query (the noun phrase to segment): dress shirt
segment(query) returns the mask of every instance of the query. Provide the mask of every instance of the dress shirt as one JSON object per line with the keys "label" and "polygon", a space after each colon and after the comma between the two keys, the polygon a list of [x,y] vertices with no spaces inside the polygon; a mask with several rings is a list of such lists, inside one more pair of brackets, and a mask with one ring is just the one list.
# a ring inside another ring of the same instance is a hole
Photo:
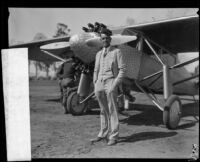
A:
{"label": "dress shirt", "polygon": [[100,69],[99,73],[98,78],[102,79],[104,81],[110,78],[114,78],[114,76],[111,68],[112,66],[113,56],[110,52],[109,54],[110,45],[108,48],[104,48],[102,53],[100,57]]}

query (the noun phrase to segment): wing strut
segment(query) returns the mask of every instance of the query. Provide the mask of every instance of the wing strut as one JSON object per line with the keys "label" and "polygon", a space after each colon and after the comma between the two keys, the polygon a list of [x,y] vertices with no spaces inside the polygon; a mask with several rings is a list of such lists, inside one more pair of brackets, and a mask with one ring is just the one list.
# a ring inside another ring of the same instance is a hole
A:
{"label": "wing strut", "polygon": [[158,55],[157,54],[151,45],[148,41],[147,39],[144,39],[147,44],[152,51],[159,61],[163,66],[165,65]]}
{"label": "wing strut", "polygon": [[147,93],[142,87],[142,85],[141,87],[139,83],[136,79],[135,82],[135,83],[138,88],[151,100],[152,100],[152,101],[157,107],[158,108],[162,111],[164,110],[162,106],[161,107],[161,103],[157,100],[155,96],[153,94],[152,96]]}
{"label": "wing strut", "polygon": [[42,51],[46,54],[47,54],[60,60],[61,61],[65,62],[66,60],[61,58],[61,57],[55,55],[47,51],[44,50],[40,50]]}

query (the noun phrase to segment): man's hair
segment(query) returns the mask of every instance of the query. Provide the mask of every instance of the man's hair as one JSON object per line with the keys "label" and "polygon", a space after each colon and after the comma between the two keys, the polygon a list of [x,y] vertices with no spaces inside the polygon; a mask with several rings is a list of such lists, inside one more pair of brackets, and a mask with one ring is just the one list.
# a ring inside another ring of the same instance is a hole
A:
{"label": "man's hair", "polygon": [[112,31],[106,28],[102,28],[100,32],[100,34],[104,34],[108,36],[111,36],[112,35]]}

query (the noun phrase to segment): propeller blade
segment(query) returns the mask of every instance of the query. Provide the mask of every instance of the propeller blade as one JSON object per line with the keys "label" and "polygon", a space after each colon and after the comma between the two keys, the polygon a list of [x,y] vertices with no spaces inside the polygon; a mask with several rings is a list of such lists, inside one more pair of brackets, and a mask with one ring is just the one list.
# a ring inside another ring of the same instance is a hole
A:
{"label": "propeller blade", "polygon": [[136,36],[132,36],[120,35],[114,35],[110,37],[112,38],[111,42],[112,47],[113,46],[123,44],[137,39],[137,37]]}
{"label": "propeller blade", "polygon": [[69,42],[55,42],[57,43],[52,43],[41,46],[40,45],[40,49],[44,50],[48,50],[61,49],[70,47]]}
{"label": "propeller blade", "polygon": [[87,40],[86,39],[86,44],[91,47],[102,47],[102,45],[103,45],[101,40],[100,37],[94,37],[96,38],[91,38]]}
{"label": "propeller blade", "polygon": [[[114,35],[110,37],[112,38],[111,43],[112,46],[119,45],[132,41],[137,39],[137,37],[135,36],[117,35]],[[97,37],[93,38],[86,40],[86,44],[91,47],[102,47],[102,43],[100,37]]]}

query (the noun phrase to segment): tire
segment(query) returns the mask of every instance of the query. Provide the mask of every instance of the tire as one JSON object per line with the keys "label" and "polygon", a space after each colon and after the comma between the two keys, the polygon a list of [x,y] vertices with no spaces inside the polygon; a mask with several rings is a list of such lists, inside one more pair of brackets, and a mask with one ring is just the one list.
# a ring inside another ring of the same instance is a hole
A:
{"label": "tire", "polygon": [[68,110],[71,114],[76,116],[77,115],[83,115],[85,109],[87,104],[85,103],[80,104],[79,101],[79,97],[76,91],[72,91],[69,95],[68,97],[67,104],[67,108]]}
{"label": "tire", "polygon": [[[67,105],[68,99],[69,99],[69,95],[71,94],[71,92],[76,91],[76,87],[73,87],[73,88],[68,88],[67,92],[66,93],[65,95],[63,95],[63,97],[67,98],[65,99],[65,103],[64,103],[64,112],[65,114],[71,113],[69,108],[68,108],[68,105]],[[63,100],[63,99],[62,99]],[[63,102],[63,101],[62,102]]]}
{"label": "tire", "polygon": [[170,129],[174,129],[178,126],[181,116],[182,109],[182,105],[180,100],[178,96],[176,95],[171,95],[167,100],[167,102],[165,104],[163,114],[163,121],[167,128]]}
{"label": "tire", "polygon": [[76,92],[76,89],[72,88],[70,88],[67,93],[67,99],[65,105],[66,112],[71,114],[71,111],[69,106],[71,106],[67,103],[72,102],[68,100],[70,100],[70,96],[72,92]]}

